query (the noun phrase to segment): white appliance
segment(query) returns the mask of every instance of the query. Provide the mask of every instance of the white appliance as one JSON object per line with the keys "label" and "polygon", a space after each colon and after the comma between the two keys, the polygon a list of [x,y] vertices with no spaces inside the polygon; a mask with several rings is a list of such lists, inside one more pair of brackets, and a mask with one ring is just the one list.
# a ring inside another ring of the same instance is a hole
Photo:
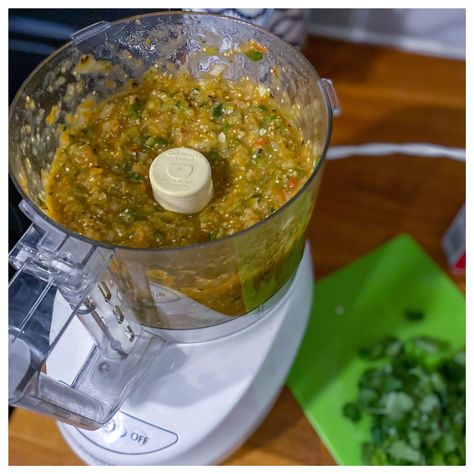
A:
{"label": "white appliance", "polygon": [[[260,423],[272,406],[283,385],[301,340],[310,312],[313,287],[313,278],[309,246],[307,246],[303,259],[294,277],[269,301],[260,309],[234,322],[249,325],[225,336],[198,342],[177,343],[169,342],[160,359],[115,416],[102,429],[91,431],[60,423],[60,430],[75,453],[89,464],[140,465],[201,465],[218,463],[244,442]],[[93,342],[86,346],[83,342],[88,339],[88,334],[79,321],[75,321],[74,328],[67,337],[61,338],[61,355],[71,346],[79,346],[74,353],[86,357]],[[48,371],[59,379],[68,378],[72,361],[60,356],[48,363]],[[55,318],[67,313],[64,300],[57,297],[54,310]]]}
{"label": "white appliance", "polygon": [[[52,55],[33,72],[16,95],[10,110],[10,174],[24,199],[20,207],[33,223],[10,253],[10,263],[18,270],[9,285],[9,403],[55,417],[66,440],[84,461],[91,464],[209,464],[219,462],[246,440],[270,409],[282,386],[301,340],[310,311],[313,283],[310,252],[303,239],[315,202],[331,130],[333,89],[298,51],[272,34],[239,20],[208,14],[167,12],[94,25],[73,35],[73,40]],[[112,246],[77,235],[49,218],[43,207],[43,176],[55,154],[59,127],[87,94],[104,97],[123,83],[124,75],[136,79],[153,63],[165,68],[188,67],[195,76],[209,71],[211,63],[231,72],[233,78],[248,74],[268,87],[277,99],[284,93],[298,111],[299,128],[318,159],[312,175],[292,199],[270,216],[246,230],[224,238],[182,248],[138,249]],[[269,48],[267,57],[256,64],[244,54],[228,55],[252,39]],[[111,75],[96,67],[82,73],[75,68],[85,53],[114,64]],[[211,59],[201,52],[210,46],[219,52]],[[57,122],[44,121],[54,107]]]}

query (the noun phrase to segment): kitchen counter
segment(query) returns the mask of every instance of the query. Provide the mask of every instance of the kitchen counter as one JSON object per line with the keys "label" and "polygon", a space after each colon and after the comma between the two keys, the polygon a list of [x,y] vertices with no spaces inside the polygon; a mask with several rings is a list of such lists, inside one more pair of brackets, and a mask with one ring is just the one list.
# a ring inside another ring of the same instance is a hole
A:
{"label": "kitchen counter", "polygon": [[[449,273],[441,245],[443,234],[465,200],[465,164],[447,159],[433,159],[403,156],[353,157],[327,163],[318,201],[308,231],[308,237],[312,246],[316,277],[320,278],[347,264],[400,233],[410,233],[441,267]],[[422,142],[465,148],[465,62],[424,56],[377,47],[314,37],[310,37],[305,53],[322,76],[332,78],[342,106],[342,114],[334,120],[332,145],[378,142]],[[314,431],[288,389],[284,388],[272,411],[250,439],[226,461],[226,465],[331,465],[335,462]],[[82,465],[80,461],[64,442],[53,420],[16,408],[9,422],[9,465]],[[465,289],[465,276],[451,276],[459,287]]]}

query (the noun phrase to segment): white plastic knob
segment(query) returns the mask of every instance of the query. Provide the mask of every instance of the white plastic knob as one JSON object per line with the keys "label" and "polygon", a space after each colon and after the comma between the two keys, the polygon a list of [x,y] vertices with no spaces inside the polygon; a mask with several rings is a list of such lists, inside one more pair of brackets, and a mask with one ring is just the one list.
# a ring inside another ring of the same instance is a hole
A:
{"label": "white plastic knob", "polygon": [[188,148],[174,148],[159,154],[154,160],[149,169],[149,177],[155,199],[161,206],[170,211],[186,214],[196,213],[203,209],[211,200],[213,193],[213,185],[210,165],[207,159],[198,151]]}

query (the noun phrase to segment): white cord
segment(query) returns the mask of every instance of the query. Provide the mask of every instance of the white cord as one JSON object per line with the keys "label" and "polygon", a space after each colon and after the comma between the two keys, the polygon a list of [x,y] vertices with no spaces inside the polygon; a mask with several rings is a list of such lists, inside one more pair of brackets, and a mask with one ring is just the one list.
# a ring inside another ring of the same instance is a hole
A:
{"label": "white cord", "polygon": [[439,145],[420,143],[404,143],[400,144],[392,143],[369,143],[360,145],[335,146],[328,149],[327,158],[331,160],[340,159],[352,156],[377,156],[397,154],[429,157],[438,158],[443,157],[453,159],[459,161],[466,161],[466,149],[445,147]]}

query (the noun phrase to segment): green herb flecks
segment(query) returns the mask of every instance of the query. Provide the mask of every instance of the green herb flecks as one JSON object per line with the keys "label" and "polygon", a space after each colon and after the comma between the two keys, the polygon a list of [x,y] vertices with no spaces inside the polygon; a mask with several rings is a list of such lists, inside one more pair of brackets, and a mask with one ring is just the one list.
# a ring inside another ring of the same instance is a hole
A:
{"label": "green herb flecks", "polygon": [[223,103],[219,103],[219,104],[212,108],[212,117],[215,118],[221,118],[224,112],[224,105]]}
{"label": "green herb flecks", "polygon": [[208,236],[209,241],[216,240],[218,237],[218,232],[219,231],[215,230],[209,233],[209,238]]}
{"label": "green herb flecks", "polygon": [[221,158],[221,156],[218,150],[214,149],[208,150],[210,151],[206,153],[207,158],[212,162],[215,162],[220,160]]}
{"label": "green herb flecks", "polygon": [[127,106],[127,114],[130,118],[134,119],[138,119],[140,117],[141,105],[140,101],[136,100]]}
{"label": "green herb flecks", "polygon": [[41,198],[37,197],[36,200],[37,204],[42,208],[44,209],[48,209],[47,205],[45,203]]}
{"label": "green herb flecks", "polygon": [[127,177],[131,182],[142,182],[144,179],[144,177],[140,174],[136,172],[132,172],[128,174]]}
{"label": "green herb flecks", "polygon": [[247,57],[253,61],[257,62],[263,59],[263,53],[254,49],[252,49],[247,51],[246,50],[245,54]]}
{"label": "green herb flecks", "polygon": [[149,148],[152,148],[158,145],[163,146],[169,145],[169,141],[168,139],[164,137],[154,136],[148,136],[144,141],[144,145]]}

